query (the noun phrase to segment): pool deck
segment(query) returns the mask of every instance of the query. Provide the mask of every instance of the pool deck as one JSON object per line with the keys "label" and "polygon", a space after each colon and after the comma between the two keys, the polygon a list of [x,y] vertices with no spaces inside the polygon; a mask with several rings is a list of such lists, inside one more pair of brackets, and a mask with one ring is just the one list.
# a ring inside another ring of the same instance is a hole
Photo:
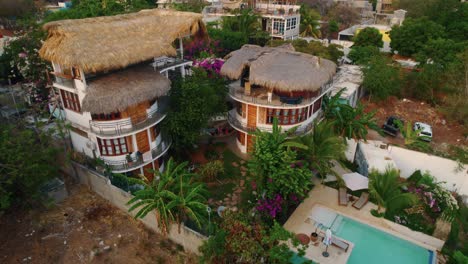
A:
{"label": "pool deck", "polygon": [[[309,197],[302,202],[284,225],[284,228],[296,234],[301,233],[309,234],[315,230],[314,223],[309,218],[313,208],[317,206],[322,206],[357,221],[364,223],[382,231],[386,232],[432,251],[440,251],[445,241],[427,235],[420,232],[413,231],[406,227],[392,222],[382,218],[378,218],[371,215],[370,210],[377,209],[376,205],[369,202],[360,210],[355,209],[350,202],[347,206],[342,206],[338,205],[338,191],[334,189],[318,183],[309,193]],[[353,245],[352,242],[350,248],[347,252],[332,246],[329,247],[330,257],[324,258],[321,254],[325,246],[321,242],[319,246],[310,245],[306,252],[306,257],[316,262],[323,264],[345,264],[352,252]],[[353,241],[355,244],[359,241]]]}

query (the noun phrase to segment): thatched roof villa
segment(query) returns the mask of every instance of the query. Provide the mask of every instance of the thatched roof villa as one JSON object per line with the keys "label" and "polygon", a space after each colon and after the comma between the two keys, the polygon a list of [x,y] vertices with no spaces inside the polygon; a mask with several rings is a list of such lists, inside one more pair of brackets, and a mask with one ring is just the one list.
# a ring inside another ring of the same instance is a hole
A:
{"label": "thatched roof villa", "polygon": [[298,126],[296,134],[303,134],[309,132],[315,119],[320,115],[322,98],[329,90],[331,81],[336,71],[336,65],[331,61],[307,54],[294,51],[292,45],[286,45],[274,48],[251,45],[245,45],[241,48],[227,55],[226,60],[221,70],[221,74],[234,81],[230,86],[230,97],[235,101],[235,109],[231,110],[228,117],[231,124],[238,132],[238,145],[241,151],[246,152],[252,149],[252,136],[247,133],[258,128],[266,131],[270,130],[275,116],[284,130]]}
{"label": "thatched roof villa", "polygon": [[171,81],[167,78],[174,73],[186,76],[192,63],[183,59],[182,38],[189,36],[204,38],[206,31],[200,14],[159,9],[152,9],[139,12],[113,16],[58,21],[45,24],[44,28],[48,33],[48,37],[39,52],[41,57],[52,62],[55,76],[54,86],[61,100],[66,119],[72,124],[71,138],[76,151],[92,157],[100,157],[110,166],[113,172],[134,173],[152,175],[145,169],[157,169],[163,166],[165,154],[171,143],[161,135],[159,124],[165,117],[162,98],[169,92]]}

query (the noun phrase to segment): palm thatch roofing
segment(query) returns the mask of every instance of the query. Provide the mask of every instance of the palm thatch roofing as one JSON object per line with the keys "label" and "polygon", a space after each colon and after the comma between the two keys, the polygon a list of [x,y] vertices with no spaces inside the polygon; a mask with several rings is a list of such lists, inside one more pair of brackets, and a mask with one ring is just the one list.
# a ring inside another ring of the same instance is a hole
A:
{"label": "palm thatch roofing", "polygon": [[226,60],[221,69],[221,74],[231,79],[237,79],[241,78],[243,72],[246,67],[250,67],[249,81],[252,84],[283,92],[300,91],[318,91],[322,85],[326,83],[332,78],[336,71],[336,64],[330,60],[324,59],[311,55],[294,51],[294,48],[290,45],[273,48],[271,47],[262,47],[254,45],[244,45],[241,49],[234,51],[227,55]]}
{"label": "palm thatch roofing", "polygon": [[172,44],[177,38],[189,35],[205,36],[206,29],[202,21],[202,14],[161,9],[152,9],[121,15],[50,22],[44,25],[44,29],[48,31],[48,37],[39,52],[40,56],[45,59],[66,66],[78,66],[86,72],[95,72],[121,68],[160,56],[176,56],[176,51]]}
{"label": "palm thatch roofing", "polygon": [[141,65],[132,67],[100,77],[92,81],[88,85],[88,91],[82,102],[82,110],[96,114],[104,113],[105,114],[124,110],[129,107],[145,101],[153,99],[167,94],[170,89],[171,84],[170,80],[163,76],[148,65]]}

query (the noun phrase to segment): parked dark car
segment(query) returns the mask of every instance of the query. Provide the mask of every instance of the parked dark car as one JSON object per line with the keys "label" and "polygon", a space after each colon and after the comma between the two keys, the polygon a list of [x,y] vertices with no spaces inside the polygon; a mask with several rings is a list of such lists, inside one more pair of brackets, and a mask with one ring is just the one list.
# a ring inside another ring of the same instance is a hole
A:
{"label": "parked dark car", "polygon": [[382,127],[383,131],[388,134],[395,137],[398,135],[400,129],[399,128],[397,124],[399,121],[403,126],[404,122],[403,120],[399,118],[394,116],[390,116]]}

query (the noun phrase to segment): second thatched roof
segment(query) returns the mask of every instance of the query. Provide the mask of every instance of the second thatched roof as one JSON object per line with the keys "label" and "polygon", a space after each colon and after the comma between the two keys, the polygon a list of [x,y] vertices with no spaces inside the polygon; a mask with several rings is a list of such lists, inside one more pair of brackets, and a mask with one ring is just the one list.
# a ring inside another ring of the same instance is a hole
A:
{"label": "second thatched roof", "polygon": [[88,112],[95,114],[105,113],[105,114],[124,110],[129,107],[154,98],[166,95],[170,89],[171,81],[158,72],[155,72],[152,67],[145,65],[141,65],[132,67],[100,77],[88,84],[88,91],[82,103],[82,110]]}
{"label": "second thatched roof", "polygon": [[159,9],[152,9],[122,15],[58,21],[45,24],[44,29],[48,30],[48,37],[39,52],[42,58],[67,66],[76,66],[81,68],[86,72],[92,72],[103,71],[121,68],[160,56],[176,56],[176,51],[172,44],[178,37],[182,37],[186,35],[205,34],[205,27],[202,21],[202,14]]}
{"label": "second thatched roof", "polygon": [[221,74],[231,79],[239,79],[246,67],[250,67],[250,72],[249,79],[251,84],[258,85],[280,91],[284,92],[297,91],[315,91],[319,90],[321,86],[330,80],[336,72],[336,64],[331,61],[307,54],[294,51],[293,46],[281,46],[276,48],[255,46],[256,45],[245,45],[240,49],[229,54],[221,70]]}

